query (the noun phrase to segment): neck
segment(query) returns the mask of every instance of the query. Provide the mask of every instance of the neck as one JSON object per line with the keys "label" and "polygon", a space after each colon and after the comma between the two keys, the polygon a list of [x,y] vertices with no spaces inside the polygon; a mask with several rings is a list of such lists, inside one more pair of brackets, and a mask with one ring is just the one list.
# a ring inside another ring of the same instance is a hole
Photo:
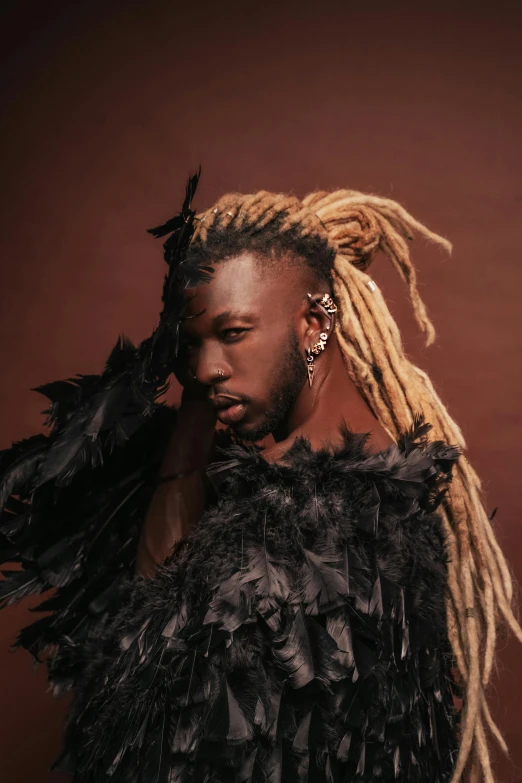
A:
{"label": "neck", "polygon": [[[285,447],[298,436],[302,435],[309,439],[314,448],[326,444],[340,444],[342,440],[338,427],[344,421],[350,430],[357,432],[371,432],[367,444],[376,449],[385,448],[394,442],[375,417],[360,393],[348,375],[337,339],[330,340],[327,350],[316,358],[316,365],[314,381],[311,389],[306,381],[287,419],[274,435],[277,444]],[[276,446],[275,452],[282,450]]]}

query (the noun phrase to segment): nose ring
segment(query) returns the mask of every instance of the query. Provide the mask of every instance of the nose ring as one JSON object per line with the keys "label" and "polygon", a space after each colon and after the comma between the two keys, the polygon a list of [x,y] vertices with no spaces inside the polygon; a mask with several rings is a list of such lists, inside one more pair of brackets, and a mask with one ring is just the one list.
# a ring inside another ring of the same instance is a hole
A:
{"label": "nose ring", "polygon": [[220,378],[223,378],[224,376],[224,371],[222,369],[218,369],[217,373]]}

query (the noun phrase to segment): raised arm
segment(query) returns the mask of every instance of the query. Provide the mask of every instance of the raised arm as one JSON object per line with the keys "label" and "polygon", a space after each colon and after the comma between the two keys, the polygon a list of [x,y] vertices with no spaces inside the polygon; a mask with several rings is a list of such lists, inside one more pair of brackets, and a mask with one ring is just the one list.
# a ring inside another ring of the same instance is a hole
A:
{"label": "raised arm", "polygon": [[[208,462],[213,443],[216,418],[215,410],[207,400],[206,393],[191,394],[185,388],[175,425],[162,462],[158,476],[160,480],[152,498],[141,532],[136,558],[135,573],[150,578],[154,573],[158,564],[162,563],[171,553],[176,542],[191,529],[201,516],[207,501],[206,484],[204,480],[204,469]],[[183,474],[176,478],[160,479]]]}

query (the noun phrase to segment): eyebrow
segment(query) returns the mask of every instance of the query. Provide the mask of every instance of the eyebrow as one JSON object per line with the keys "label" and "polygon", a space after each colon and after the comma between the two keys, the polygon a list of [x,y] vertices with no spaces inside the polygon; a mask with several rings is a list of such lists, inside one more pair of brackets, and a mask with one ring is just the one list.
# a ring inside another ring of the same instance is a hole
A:
{"label": "eyebrow", "polygon": [[[238,310],[228,310],[219,314],[212,319],[212,327],[218,327],[228,320],[235,318],[239,318],[247,320],[256,325],[259,321],[259,317],[251,314],[246,314]],[[204,309],[193,316],[183,316],[180,320],[185,327],[186,322],[190,322],[207,311]]]}
{"label": "eyebrow", "polygon": [[250,315],[242,312],[238,310],[229,310],[225,311],[214,317],[213,322],[213,326],[218,326],[230,319],[237,318],[248,320],[252,322],[256,322],[259,320],[257,316]]}

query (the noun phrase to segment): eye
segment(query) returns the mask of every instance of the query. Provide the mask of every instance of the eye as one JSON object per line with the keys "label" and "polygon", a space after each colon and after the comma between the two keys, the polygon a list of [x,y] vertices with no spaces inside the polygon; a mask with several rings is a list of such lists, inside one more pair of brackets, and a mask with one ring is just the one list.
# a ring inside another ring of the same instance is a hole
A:
{"label": "eye", "polygon": [[224,341],[229,343],[238,341],[249,329],[243,328],[229,328],[221,331],[221,337]]}

